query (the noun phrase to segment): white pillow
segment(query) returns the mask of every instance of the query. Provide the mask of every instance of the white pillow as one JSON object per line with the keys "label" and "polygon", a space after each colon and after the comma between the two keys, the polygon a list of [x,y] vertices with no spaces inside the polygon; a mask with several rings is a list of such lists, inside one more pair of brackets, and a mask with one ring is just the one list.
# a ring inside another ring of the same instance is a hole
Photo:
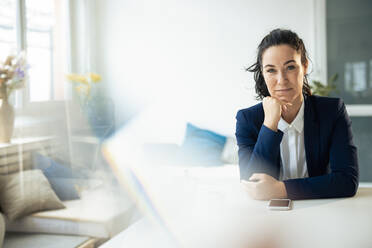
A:
{"label": "white pillow", "polygon": [[238,149],[237,142],[235,137],[227,137],[226,143],[225,144],[221,155],[221,159],[224,163],[233,164],[238,164]]}

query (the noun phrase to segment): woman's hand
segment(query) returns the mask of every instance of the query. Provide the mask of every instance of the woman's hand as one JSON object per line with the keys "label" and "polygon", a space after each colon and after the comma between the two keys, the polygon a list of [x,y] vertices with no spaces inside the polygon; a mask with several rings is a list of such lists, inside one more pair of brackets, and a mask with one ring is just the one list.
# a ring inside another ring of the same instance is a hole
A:
{"label": "woman's hand", "polygon": [[276,132],[277,131],[278,123],[280,119],[282,112],[282,111],[286,111],[287,107],[293,105],[290,103],[286,103],[276,98],[272,97],[265,97],[263,100],[263,106],[265,117],[264,121],[264,125],[270,129]]}
{"label": "woman's hand", "polygon": [[258,180],[258,182],[251,182],[243,180],[241,182],[242,186],[246,189],[251,198],[258,200],[268,200],[278,198],[287,198],[287,194],[285,186],[283,182],[277,180],[271,176],[266,174],[254,173],[248,180]]}

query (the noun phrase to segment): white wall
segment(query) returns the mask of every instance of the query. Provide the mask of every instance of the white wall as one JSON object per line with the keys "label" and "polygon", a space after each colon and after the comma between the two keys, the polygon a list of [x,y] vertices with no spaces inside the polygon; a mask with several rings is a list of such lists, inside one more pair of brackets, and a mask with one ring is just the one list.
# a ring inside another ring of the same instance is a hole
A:
{"label": "white wall", "polygon": [[316,41],[314,14],[316,0],[198,0],[177,1],[173,0],[96,0],[96,28],[95,50],[97,71],[103,75],[104,80],[110,87],[110,93],[115,100],[117,113],[117,123],[121,124],[146,106],[162,101],[175,112],[179,109],[181,114],[197,125],[223,133],[233,135],[235,130],[235,115],[237,110],[255,104],[253,75],[243,70],[254,61],[258,43],[271,29],[279,27],[292,29],[302,37],[313,60]]}

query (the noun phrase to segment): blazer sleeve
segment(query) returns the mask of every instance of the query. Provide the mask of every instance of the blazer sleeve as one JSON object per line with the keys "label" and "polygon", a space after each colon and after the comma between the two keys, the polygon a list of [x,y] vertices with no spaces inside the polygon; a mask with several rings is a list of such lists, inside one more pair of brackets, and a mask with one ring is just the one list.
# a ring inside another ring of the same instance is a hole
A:
{"label": "blazer sleeve", "polygon": [[285,180],[284,182],[287,192],[288,198],[293,199],[331,198],[334,197],[350,197],[355,195],[358,188],[358,178],[359,176],[357,154],[357,149],[353,142],[352,138],[351,121],[347,114],[344,103],[340,100],[338,105],[338,109],[333,128],[333,133],[331,136],[329,153],[330,172],[329,174],[306,178]]}
{"label": "blazer sleeve", "polygon": [[240,179],[248,180],[253,173],[265,173],[277,178],[278,174],[278,167],[277,163],[280,153],[280,144],[282,139],[283,133],[279,130],[275,132],[263,125],[259,126],[255,125],[254,117],[250,118],[249,114],[255,115],[252,113],[243,112],[241,109],[237,114],[236,119],[236,136],[239,149],[238,151],[239,159]]}

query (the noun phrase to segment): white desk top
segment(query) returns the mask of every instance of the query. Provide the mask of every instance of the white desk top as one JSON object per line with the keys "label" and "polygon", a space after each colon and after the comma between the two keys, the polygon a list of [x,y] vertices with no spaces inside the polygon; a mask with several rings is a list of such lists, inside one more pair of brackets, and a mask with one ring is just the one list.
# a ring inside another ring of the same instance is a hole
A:
{"label": "white desk top", "polygon": [[[162,179],[163,185],[158,189],[169,191],[164,195],[158,194],[156,187],[145,187],[151,200],[161,217],[167,228],[163,227],[155,222],[153,217],[149,214],[145,217],[103,245],[102,248],[115,247],[221,247],[354,247],[372,247],[372,188],[361,185],[356,196],[351,198],[293,201],[293,211],[272,211],[267,209],[267,201],[259,201],[251,200],[243,190],[234,176],[230,177],[225,173],[217,172],[213,178],[194,179],[192,171],[187,181],[170,186],[166,178]],[[144,211],[152,209],[144,207]],[[150,174],[155,178],[155,173]]]}

